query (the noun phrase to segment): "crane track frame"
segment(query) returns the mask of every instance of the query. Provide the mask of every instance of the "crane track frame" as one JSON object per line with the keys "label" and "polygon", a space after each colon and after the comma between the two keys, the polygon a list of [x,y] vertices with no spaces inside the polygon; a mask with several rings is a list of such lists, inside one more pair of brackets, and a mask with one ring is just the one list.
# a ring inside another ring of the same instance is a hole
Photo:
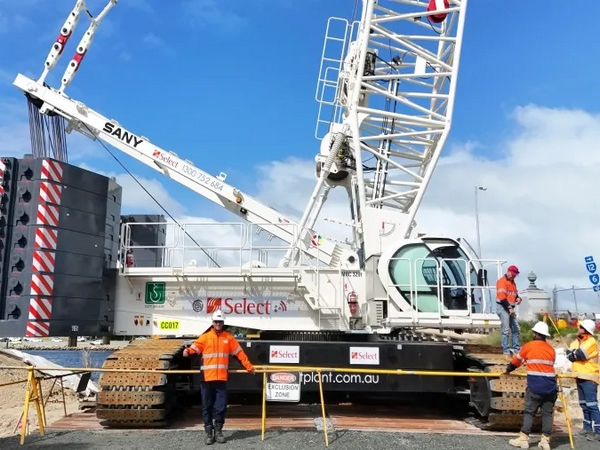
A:
{"label": "crane track frame", "polygon": [[[178,389],[176,385],[186,377],[175,374],[129,373],[104,373],[100,379],[100,390],[97,401],[96,415],[101,425],[107,428],[163,428],[170,425],[178,414],[178,406],[183,405],[181,394],[186,389]],[[470,377],[466,376],[450,382],[458,386],[469,386],[469,406],[476,412],[466,421],[479,428],[488,431],[518,431],[522,425],[524,400],[526,389],[526,378],[507,375],[496,377]],[[304,344],[347,345],[363,344],[382,348],[386,344],[418,345],[429,343],[451,348],[453,353],[453,368],[458,371],[481,373],[486,372],[503,373],[507,364],[498,348],[490,345],[468,344],[452,340],[434,343],[422,336],[410,337],[399,335],[391,339],[380,339],[376,336],[361,342],[338,341],[335,337],[329,336],[330,342],[306,340]],[[110,355],[104,363],[103,368],[141,369],[166,371],[184,367],[189,369],[189,360],[181,367],[182,352],[188,339],[159,338],[135,341]],[[281,345],[298,344],[298,341],[277,340],[271,332],[266,340],[247,340],[252,345]],[[232,374],[229,385],[232,393],[247,392],[248,387],[239,383],[240,377],[248,376],[243,374]],[[537,414],[534,421],[534,430],[541,428],[541,416]],[[313,338],[322,337],[321,333],[314,333]],[[195,385],[191,378],[195,376],[190,376],[189,386]],[[443,392],[443,387],[438,386],[433,388]],[[522,366],[517,372],[525,371]]]}

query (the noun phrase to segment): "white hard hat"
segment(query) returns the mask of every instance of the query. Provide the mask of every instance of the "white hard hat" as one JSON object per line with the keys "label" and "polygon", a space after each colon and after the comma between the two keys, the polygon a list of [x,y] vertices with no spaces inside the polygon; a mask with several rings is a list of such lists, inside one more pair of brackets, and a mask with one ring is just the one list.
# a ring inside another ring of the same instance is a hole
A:
{"label": "white hard hat", "polygon": [[217,310],[213,313],[212,318],[212,320],[215,321],[224,321],[225,319],[225,317],[222,311],[223,310]]}
{"label": "white hard hat", "polygon": [[533,331],[542,335],[549,337],[550,335],[549,329],[547,324],[541,321],[536,323],[532,330]]}
{"label": "white hard hat", "polygon": [[579,323],[580,328],[581,327],[588,332],[593,335],[595,330],[595,324],[593,320],[587,319]]}

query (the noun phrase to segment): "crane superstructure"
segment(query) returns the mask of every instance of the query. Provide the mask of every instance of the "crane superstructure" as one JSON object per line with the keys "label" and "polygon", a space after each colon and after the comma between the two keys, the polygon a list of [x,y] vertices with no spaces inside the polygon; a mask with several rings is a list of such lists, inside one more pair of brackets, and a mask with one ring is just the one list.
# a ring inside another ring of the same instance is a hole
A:
{"label": "crane superstructure", "polygon": [[[465,356],[463,349],[447,343],[433,345],[422,341],[419,334],[405,342],[406,334],[423,327],[465,329],[499,327],[498,315],[480,312],[474,298],[494,302],[493,287],[488,286],[487,275],[501,277],[503,261],[481,260],[464,240],[419,234],[412,236],[418,209],[450,131],[467,0],[362,0],[361,20],[329,19],[315,97],[320,105],[315,136],[322,142],[316,160],[317,180],[302,217],[297,222],[225,182],[226,175],[213,176],[193,164],[66,95],[65,91],[82,63],[100,23],[117,1],[110,0],[100,15],[93,18],[64,74],[60,88],[49,87],[44,81],[58,61],[86,4],[78,0],[50,51],[41,77],[37,81],[20,73],[13,82],[42,113],[62,116],[68,123],[67,129],[105,142],[246,220],[241,224],[124,223],[120,232],[121,257],[140,248],[131,241],[137,226],[168,228],[169,242],[151,248],[163,254],[158,265],[121,264],[116,282],[113,333],[125,335],[194,336],[210,325],[213,310],[224,310],[228,324],[263,331],[257,343],[249,340],[245,347],[253,362],[339,366],[356,364],[386,368],[424,368],[485,370],[485,360]],[[173,406],[161,385],[175,386],[172,377],[103,374],[98,416],[112,423],[161,422]],[[377,382],[343,381],[332,388],[346,392],[412,392],[420,390],[443,393],[454,392],[475,382],[472,403],[485,416],[490,412],[490,385],[464,379],[405,377],[403,383],[377,377]],[[352,239],[344,244],[323,236],[316,223],[331,189],[337,187],[347,190]],[[107,367],[173,367],[181,363],[182,339],[167,339],[157,343],[147,343],[143,357],[130,358],[126,349],[107,359]],[[215,231],[240,242],[234,245],[199,245],[196,240]],[[233,376],[230,389],[245,392],[261,390],[259,385]],[[145,386],[146,397],[135,396],[138,386]],[[329,32],[341,23],[341,34]],[[302,384],[315,389],[315,379]]]}
{"label": "crane superstructure", "polygon": [[[180,331],[196,329],[195,318],[181,317],[189,306],[199,309],[198,297],[228,299],[235,295],[221,294],[224,282],[234,291],[249,292],[245,282],[251,277],[255,294],[265,296],[279,282],[279,292],[269,294],[288,312],[293,303],[306,320],[268,321],[271,329],[378,329],[385,333],[399,326],[447,326],[463,328],[498,325],[496,315],[476,313],[472,300],[475,289],[486,289],[476,276],[484,265],[454,239],[435,237],[411,238],[415,215],[450,129],[467,1],[364,0],[361,20],[331,19],[342,23],[342,37],[326,36],[317,90],[320,106],[318,125],[327,127],[317,159],[317,181],[304,214],[298,223],[225,182],[225,174],[214,176],[107,117],[65,94],[90,47],[99,24],[117,1],[110,0],[102,12],[92,20],[66,70],[58,90],[46,85],[44,80],[60,58],[82,11],[86,11],[84,0],[79,0],[64,24],[46,60],[43,73],[37,81],[19,73],[14,82],[46,114],[57,114],[67,119],[67,132],[75,131],[107,143],[248,221],[254,229],[241,231],[242,248],[252,255],[278,254],[283,256],[275,267],[266,257],[251,258],[239,267],[215,267],[216,257],[209,257],[211,267],[189,263],[191,254],[199,250],[188,245],[191,224],[173,227],[172,246],[184,247],[178,259],[170,247],[163,267],[123,267],[121,273],[128,281],[120,284],[139,294],[161,285],[160,305],[185,291],[184,307],[168,313],[166,319],[188,323]],[[315,224],[330,189],[341,185],[348,193],[353,239],[349,246],[330,240],[315,230]],[[251,237],[266,230],[269,242],[276,237],[278,246],[252,248]],[[237,314],[234,323],[262,329],[266,319]],[[131,225],[126,224],[121,236],[123,254],[130,250]],[[132,334],[130,317],[122,321],[117,314],[115,331]],[[344,54],[328,57],[330,42],[341,41]],[[151,285],[147,283],[171,283],[177,293],[169,293],[165,284]],[[211,277],[215,284],[197,282],[199,277]],[[228,312],[249,311],[234,304]],[[496,273],[500,274],[500,262],[492,262]],[[135,304],[124,306],[123,310],[137,309]],[[330,121],[323,119],[330,111]]]}
{"label": "crane superstructure", "polygon": [[[322,139],[321,153],[317,158],[319,181],[300,225],[313,224],[331,187],[342,186],[347,190],[350,201],[354,249],[362,253],[366,259],[410,236],[415,225],[414,218],[450,130],[467,3],[463,1],[364,1],[361,21],[349,23],[346,19],[332,18],[328,27],[316,95],[320,106],[316,136]],[[336,56],[333,50],[340,47],[348,53]],[[339,29],[343,31],[340,38],[328,31]]]}

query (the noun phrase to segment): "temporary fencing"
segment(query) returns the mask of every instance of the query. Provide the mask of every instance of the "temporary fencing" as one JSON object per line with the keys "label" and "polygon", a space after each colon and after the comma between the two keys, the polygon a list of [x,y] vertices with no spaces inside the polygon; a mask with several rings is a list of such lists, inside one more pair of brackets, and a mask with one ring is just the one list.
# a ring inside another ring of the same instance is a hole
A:
{"label": "temporary fencing", "polygon": [[[26,367],[20,366],[1,366],[0,370],[27,370],[27,378],[22,380],[9,382],[0,384],[0,388],[19,384],[26,383],[26,390],[24,407],[18,422],[13,431],[14,432],[21,426],[21,444],[24,444],[24,437],[27,432],[28,424],[28,419],[29,403],[34,401],[38,415],[38,423],[40,428],[40,432],[44,435],[44,427],[47,426],[45,407],[58,381],[60,384],[64,416],[67,417],[66,401],[64,391],[63,377],[73,374],[52,376],[46,375],[35,375],[35,370],[48,370],[31,366]],[[42,381],[53,380],[53,383],[45,398],[43,392]]]}
{"label": "temporary fencing", "polygon": [[[496,378],[501,376],[520,377],[527,377],[526,373],[474,372],[437,371],[419,370],[389,369],[370,369],[327,367],[274,365],[257,365],[254,372],[263,374],[261,441],[265,438],[267,410],[267,374],[284,371],[292,373],[308,372],[317,373],[318,377],[321,410],[323,422],[323,430],[326,446],[329,445],[327,422],[323,390],[322,373],[327,372],[373,374],[407,376],[443,376],[477,378],[475,377]],[[40,434],[45,435],[45,407],[39,381],[43,377],[36,377],[33,371],[57,371],[55,367],[48,368],[32,366],[25,367],[19,366],[4,366],[0,369],[26,369],[28,373],[27,379],[20,381],[3,384],[0,387],[27,382],[23,412],[23,423],[26,425],[30,401],[35,402],[40,428]],[[177,374],[199,374],[198,370],[164,370],[130,369],[80,368],[61,368],[61,371],[67,371],[71,374],[86,374],[94,372],[107,373],[154,373]],[[557,374],[560,396],[567,424],[571,447],[574,448],[570,419],[560,380],[562,378],[576,378],[575,374]],[[26,428],[24,424],[21,430],[21,446],[25,441]],[[247,370],[230,370],[230,373],[247,373]]]}

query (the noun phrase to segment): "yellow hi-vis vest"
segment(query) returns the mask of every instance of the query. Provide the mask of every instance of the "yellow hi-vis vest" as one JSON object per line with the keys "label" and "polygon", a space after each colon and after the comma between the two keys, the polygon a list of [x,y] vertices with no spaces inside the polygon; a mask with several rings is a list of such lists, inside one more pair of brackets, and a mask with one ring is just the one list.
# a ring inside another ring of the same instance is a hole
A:
{"label": "yellow hi-vis vest", "polygon": [[586,335],[574,341],[570,346],[570,348],[578,353],[582,353],[586,360],[578,360],[572,363],[572,371],[579,379],[590,380],[600,384],[599,366],[598,361],[599,353],[598,344],[592,335]]}

